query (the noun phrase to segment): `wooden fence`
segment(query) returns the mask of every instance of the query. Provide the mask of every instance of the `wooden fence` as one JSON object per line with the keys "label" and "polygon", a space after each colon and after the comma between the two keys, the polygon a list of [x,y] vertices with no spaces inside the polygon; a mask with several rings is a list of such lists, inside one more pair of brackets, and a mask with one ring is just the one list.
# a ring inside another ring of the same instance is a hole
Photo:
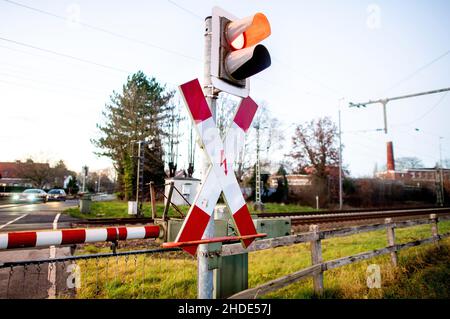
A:
{"label": "wooden fence", "polygon": [[[436,243],[443,238],[450,236],[450,232],[438,235],[438,224],[439,220],[435,214],[431,214],[429,218],[423,219],[393,222],[391,218],[386,218],[384,224],[379,224],[358,226],[334,230],[328,230],[320,231],[317,225],[310,225],[310,232],[287,236],[267,239],[254,242],[248,249],[244,249],[241,244],[223,245],[221,256],[226,256],[233,255],[302,243],[310,242],[312,266],[308,267],[253,288],[248,289],[235,294],[229,298],[236,299],[245,299],[254,298],[280,289],[298,281],[313,276],[313,281],[314,291],[319,295],[323,293],[323,274],[325,271],[385,254],[390,254],[393,265],[397,266],[398,261],[397,252],[403,249],[430,243]],[[322,255],[321,240],[331,238],[348,236],[360,233],[382,230],[385,229],[387,233],[387,247],[337,259],[323,262]],[[432,237],[414,241],[403,244],[395,244],[395,228],[406,228],[426,224],[431,224],[431,231]],[[441,220],[449,220],[450,216],[445,216],[438,218]]]}

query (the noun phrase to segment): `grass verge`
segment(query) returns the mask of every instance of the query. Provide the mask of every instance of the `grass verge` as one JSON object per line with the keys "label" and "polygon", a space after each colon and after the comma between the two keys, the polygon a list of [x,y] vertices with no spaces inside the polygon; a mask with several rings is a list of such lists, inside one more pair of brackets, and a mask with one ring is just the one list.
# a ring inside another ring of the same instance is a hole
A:
{"label": "grass verge", "polygon": [[[69,208],[64,211],[66,213],[73,217],[85,219],[86,218],[110,218],[131,217],[128,214],[128,203],[124,201],[110,201],[106,202],[92,202],[91,209],[91,213],[87,214],[81,213],[78,207]],[[292,204],[288,204],[284,205],[275,203],[267,203],[265,205],[267,213],[282,212],[311,211],[315,210],[310,207],[303,206]],[[144,216],[151,217],[151,208],[149,203],[144,203],[143,208]],[[157,204],[157,216],[162,216],[164,209],[164,205],[162,202]],[[169,208],[169,217],[181,217],[179,213],[172,207]],[[188,206],[178,206],[185,216],[189,208]],[[252,214],[255,212],[252,204],[247,204]]]}
{"label": "grass verge", "polygon": [[[445,239],[438,245],[426,245],[399,251],[399,267],[391,267],[389,254],[325,272],[324,279],[325,292],[322,298],[343,298],[347,299],[362,298],[450,298],[450,239]],[[77,293],[77,298],[196,298],[196,260],[185,254],[180,252],[148,256],[114,257],[109,259],[84,261],[80,262],[82,278],[82,284]],[[306,267],[310,265],[309,244],[299,244],[290,246],[249,253],[249,287],[254,287]],[[386,246],[386,234],[383,230],[345,237],[324,240],[322,244],[324,260],[329,260],[379,248]],[[261,298],[316,298],[312,289],[312,280],[308,279],[291,285]],[[430,237],[430,225],[423,225],[414,227],[396,230],[397,243],[401,243]],[[379,265],[381,272],[381,288],[368,289],[366,282],[367,267],[372,264]],[[450,232],[450,221],[439,223],[440,233]],[[94,252],[88,245],[85,249]]]}

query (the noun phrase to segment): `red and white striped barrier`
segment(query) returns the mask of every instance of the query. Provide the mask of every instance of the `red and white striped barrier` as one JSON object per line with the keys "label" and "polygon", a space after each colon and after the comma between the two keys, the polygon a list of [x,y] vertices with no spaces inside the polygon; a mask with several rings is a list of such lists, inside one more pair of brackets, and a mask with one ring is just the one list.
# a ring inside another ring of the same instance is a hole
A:
{"label": "red and white striped barrier", "polygon": [[51,231],[29,231],[4,233],[0,234],[0,249],[8,249],[34,247],[46,247],[56,245],[66,245],[99,242],[122,240],[154,238],[158,238],[160,233],[160,226],[152,225],[147,226],[133,227],[114,227],[102,228],[80,229],[67,229]]}

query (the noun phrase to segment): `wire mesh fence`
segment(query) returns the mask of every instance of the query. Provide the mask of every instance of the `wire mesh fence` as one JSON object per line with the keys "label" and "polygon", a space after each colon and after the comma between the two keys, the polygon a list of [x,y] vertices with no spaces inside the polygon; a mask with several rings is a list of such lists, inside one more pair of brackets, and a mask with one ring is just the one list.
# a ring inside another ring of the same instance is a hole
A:
{"label": "wire mesh fence", "polygon": [[29,299],[56,298],[79,298],[88,299],[99,298],[150,299],[167,298],[196,298],[197,273],[196,258],[177,249],[154,249],[103,254],[94,254],[42,260],[11,262],[0,264],[0,298],[7,299],[16,299],[25,298]]}

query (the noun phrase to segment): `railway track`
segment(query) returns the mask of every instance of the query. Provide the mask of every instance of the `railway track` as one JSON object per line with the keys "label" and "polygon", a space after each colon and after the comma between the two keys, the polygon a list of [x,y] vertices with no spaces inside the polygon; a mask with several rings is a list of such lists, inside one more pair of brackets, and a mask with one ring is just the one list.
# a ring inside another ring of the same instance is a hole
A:
{"label": "railway track", "polygon": [[306,215],[303,213],[267,213],[257,214],[258,217],[263,218],[291,217],[291,225],[303,225],[312,224],[329,223],[376,219],[380,219],[398,217],[404,217],[425,215],[434,214],[441,215],[450,214],[450,208],[425,208],[415,209],[381,210],[351,211],[335,213],[323,212],[315,214],[310,214]]}
{"label": "railway track", "polygon": [[[259,213],[254,215],[259,218],[269,218],[290,217],[292,225],[300,225],[324,223],[342,222],[349,221],[377,219],[385,218],[427,215],[433,213],[438,214],[450,214],[450,207],[439,208],[427,206],[413,209],[397,208],[370,209],[348,210],[333,210],[314,212],[309,211],[305,212],[273,213]],[[155,222],[152,218],[144,217],[137,218],[135,217],[128,217],[124,218],[95,218],[83,220],[72,224],[72,226],[93,225],[97,226],[102,225],[115,225],[138,224],[146,224]]]}

